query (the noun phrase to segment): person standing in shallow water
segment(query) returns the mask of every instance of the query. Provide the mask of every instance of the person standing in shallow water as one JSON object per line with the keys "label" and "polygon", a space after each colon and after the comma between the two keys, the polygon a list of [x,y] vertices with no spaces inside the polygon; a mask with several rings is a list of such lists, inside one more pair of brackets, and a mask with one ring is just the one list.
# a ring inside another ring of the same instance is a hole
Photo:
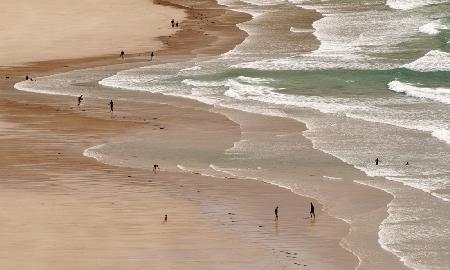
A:
{"label": "person standing in shallow water", "polygon": [[110,112],[113,112],[114,108],[113,109],[114,104],[112,100],[111,99],[109,104],[110,106]]}
{"label": "person standing in shallow water", "polygon": [[122,50],[120,54],[120,58],[124,59],[124,54],[125,54],[123,50]]}
{"label": "person standing in shallow water", "polygon": [[150,61],[152,61],[154,54],[153,50],[150,55]]}
{"label": "person standing in shallow water", "polygon": [[310,204],[310,218],[315,218],[315,208],[312,202]]}
{"label": "person standing in shallow water", "polygon": [[279,208],[277,205],[274,211],[275,213],[275,220],[278,221],[278,214]]}
{"label": "person standing in shallow water", "polygon": [[375,160],[375,164],[378,165],[379,163],[379,158],[376,158]]}

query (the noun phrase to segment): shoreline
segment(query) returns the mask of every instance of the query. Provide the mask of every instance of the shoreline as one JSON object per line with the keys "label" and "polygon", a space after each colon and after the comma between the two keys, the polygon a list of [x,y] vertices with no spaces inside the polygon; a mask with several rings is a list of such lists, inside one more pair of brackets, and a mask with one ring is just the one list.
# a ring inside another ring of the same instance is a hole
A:
{"label": "shoreline", "polygon": [[[165,55],[169,56],[170,54],[170,46],[174,46],[171,48],[174,50],[180,51],[184,51],[179,49],[179,46],[183,46],[181,45],[176,42],[177,41],[173,42],[173,44],[171,40],[176,39],[177,34],[176,34],[172,37],[163,37],[160,39],[164,42],[169,42],[169,49],[162,52],[161,55]],[[61,65],[65,65],[68,63],[73,63],[76,65],[81,65],[79,66],[74,67],[74,69],[81,68],[83,68],[80,66],[86,65],[83,61],[87,61],[86,60],[72,60],[66,61],[62,60],[62,61],[54,63],[52,64],[55,64],[59,67],[55,67],[56,69],[61,68]],[[100,60],[100,62],[105,61],[107,65],[108,64],[107,62],[112,59],[103,59],[101,58],[99,59],[95,58],[93,65],[97,65],[96,60]],[[87,116],[83,113],[77,112],[75,112],[76,117],[81,117],[85,118]],[[245,34],[240,33],[242,34],[237,35],[236,40],[243,39],[245,35]],[[48,102],[48,97],[40,97],[39,99],[45,101],[43,102]],[[135,60],[137,61],[141,61],[143,59],[138,55],[137,55]],[[33,94],[29,94],[29,95],[33,101],[35,97],[37,96]],[[58,101],[60,101],[60,97],[55,97],[54,99]],[[186,102],[191,104],[197,102],[190,101],[186,101]],[[136,122],[136,120],[131,118],[130,122]],[[160,97],[161,100],[167,99],[167,97]],[[260,183],[256,183],[253,185],[257,186],[260,186]],[[204,54],[201,49],[200,51],[199,49],[200,55]],[[179,33],[180,39],[181,39],[183,35],[183,34]],[[297,196],[301,197],[302,195],[299,194],[297,195],[293,193],[296,197]],[[52,73],[56,70],[50,70],[49,73]],[[284,195],[283,196],[288,193],[282,192],[280,193]],[[28,95],[26,94],[21,94],[22,97]],[[53,104],[52,103],[49,108],[53,108]],[[194,105],[196,106],[205,107],[202,105]],[[89,61],[86,62],[89,64],[86,66],[90,66]],[[179,55],[176,55],[176,58],[179,58]],[[302,199],[304,199],[308,201],[307,197]],[[209,42],[213,43],[212,39]],[[73,64],[70,64],[71,69]],[[132,127],[136,124],[131,124]],[[74,111],[70,111],[71,114]],[[94,116],[98,118],[98,115]],[[186,175],[182,174],[180,175],[184,175],[183,178]],[[341,241],[339,241],[339,244],[341,244]],[[342,248],[345,249],[344,245]],[[141,122],[142,123],[141,121],[137,121],[137,122]],[[79,61],[81,62],[76,62]],[[36,64],[39,65],[41,64]],[[51,63],[50,66],[52,65]],[[14,91],[17,92],[19,91]],[[319,151],[321,150],[316,150]]]}

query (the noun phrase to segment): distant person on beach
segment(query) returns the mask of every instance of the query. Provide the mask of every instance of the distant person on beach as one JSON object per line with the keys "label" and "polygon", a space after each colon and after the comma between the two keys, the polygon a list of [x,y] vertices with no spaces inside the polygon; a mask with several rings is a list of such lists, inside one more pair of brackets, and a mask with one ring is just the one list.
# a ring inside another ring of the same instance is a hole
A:
{"label": "distant person on beach", "polygon": [[110,106],[110,112],[113,112],[113,108],[114,104],[112,100],[111,99],[109,104]]}
{"label": "distant person on beach", "polygon": [[27,79],[25,80],[29,80],[29,75],[27,74],[25,78]]}
{"label": "distant person on beach", "polygon": [[179,26],[178,20],[175,24],[176,28],[180,27]]}
{"label": "distant person on beach", "polygon": [[275,219],[277,222],[278,218],[278,213],[279,209],[278,211],[279,207],[277,205],[274,211],[275,213]]}
{"label": "distant person on beach", "polygon": [[159,165],[158,164],[154,164],[153,167],[153,171],[155,174],[159,171],[160,171]]}
{"label": "distant person on beach", "polygon": [[163,223],[167,223],[168,221],[168,216],[166,213],[164,219]]}
{"label": "distant person on beach", "polygon": [[80,106],[81,102],[83,99],[83,95],[80,95],[78,98],[78,106]]}
{"label": "distant person on beach", "polygon": [[409,164],[408,160],[405,165],[406,166],[410,165]]}
{"label": "distant person on beach", "polygon": [[379,158],[376,158],[375,163],[377,166],[379,163]]}
{"label": "distant person on beach", "polygon": [[172,18],[171,23],[172,28],[174,28],[175,24],[174,18],[173,20]]}
{"label": "distant person on beach", "polygon": [[120,54],[120,58],[124,59],[124,54],[125,54],[123,50],[122,50]]}
{"label": "distant person on beach", "polygon": [[311,201],[310,206],[310,218],[314,218],[313,217],[315,218],[315,209],[313,204]]}
{"label": "distant person on beach", "polygon": [[150,61],[152,61],[154,54],[153,50],[150,55]]}

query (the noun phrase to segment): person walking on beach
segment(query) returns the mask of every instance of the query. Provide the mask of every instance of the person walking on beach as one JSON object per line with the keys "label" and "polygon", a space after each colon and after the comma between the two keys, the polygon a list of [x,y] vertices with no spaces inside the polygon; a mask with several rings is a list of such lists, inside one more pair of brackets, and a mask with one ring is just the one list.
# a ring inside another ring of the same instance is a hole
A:
{"label": "person walking on beach", "polygon": [[376,158],[375,160],[375,164],[378,165],[379,163],[379,158]]}
{"label": "person walking on beach", "polygon": [[160,169],[158,164],[154,164],[153,167],[153,171],[155,174],[158,173],[158,172]]}
{"label": "person walking on beach", "polygon": [[78,106],[80,106],[81,102],[83,99],[83,95],[80,95],[78,98]]}
{"label": "person walking on beach", "polygon": [[166,213],[163,221],[163,223],[167,223],[168,221],[168,216]]}
{"label": "person walking on beach", "polygon": [[124,54],[125,54],[123,50],[122,50],[120,54],[120,58],[124,59]]}
{"label": "person walking on beach", "polygon": [[27,74],[25,78],[27,79],[25,80],[29,80],[29,75]]}
{"label": "person walking on beach", "polygon": [[112,100],[111,99],[109,104],[110,106],[110,112],[113,112],[114,107],[113,109],[114,104]]}
{"label": "person walking on beach", "polygon": [[277,205],[274,211],[275,213],[275,220],[278,221],[278,213],[279,209],[278,211],[279,207]]}
{"label": "person walking on beach", "polygon": [[178,20],[175,24],[176,28],[180,27],[179,26]]}
{"label": "person walking on beach", "polygon": [[173,20],[172,18],[171,23],[172,28],[174,28],[175,24],[174,18]]}
{"label": "person walking on beach", "polygon": [[315,218],[315,209],[313,204],[311,201],[310,206],[310,218]]}
{"label": "person walking on beach", "polygon": [[154,54],[153,50],[150,55],[150,61],[152,61]]}

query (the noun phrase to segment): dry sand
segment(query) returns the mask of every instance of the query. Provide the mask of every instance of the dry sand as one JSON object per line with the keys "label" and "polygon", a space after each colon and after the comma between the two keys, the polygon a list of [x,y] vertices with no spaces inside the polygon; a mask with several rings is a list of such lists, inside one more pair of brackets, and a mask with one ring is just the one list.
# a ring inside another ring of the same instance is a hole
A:
{"label": "dry sand", "polygon": [[[239,126],[228,118],[249,118],[252,123],[273,121],[273,128],[282,127],[302,132],[305,126],[291,121],[221,111],[227,116],[211,112],[209,107],[195,102],[154,95],[152,110],[155,119],[121,118],[120,125],[99,107],[92,106],[87,112],[72,109],[66,97],[48,96],[15,91],[12,86],[27,73],[37,76],[78,68],[119,63],[117,56],[110,56],[109,49],[87,58],[39,62],[17,68],[5,68],[0,71],[0,147],[3,157],[0,162],[0,240],[0,264],[5,269],[266,269],[354,269],[358,264],[357,258],[342,247],[341,239],[348,234],[349,226],[320,210],[321,205],[316,202],[318,219],[314,222],[303,218],[311,200],[279,187],[251,180],[209,178],[191,174],[161,172],[157,174],[147,171],[105,165],[81,155],[86,148],[138,132],[144,129],[157,138],[163,132],[178,134],[183,139],[183,130],[213,130],[208,141],[217,141],[217,134],[221,135],[218,147],[224,149],[239,139],[243,128],[258,129],[258,124]],[[169,30],[163,33],[147,33],[153,38],[157,35],[166,35],[160,39],[168,48],[158,52],[156,62],[184,59],[193,55],[210,55],[225,52],[243,40],[246,34],[236,28],[235,24],[250,19],[248,15],[223,9],[209,1],[181,1],[174,1],[176,7],[182,5],[189,7],[175,13],[187,15],[182,30],[173,35]],[[374,214],[374,225],[382,218],[389,196],[362,187],[348,192],[359,192],[359,197],[370,196],[376,204],[364,204],[349,212]],[[332,168],[347,170],[351,176],[353,169],[318,152],[305,140],[305,148],[321,162]],[[354,232],[346,239],[366,233],[366,238],[358,238],[376,245],[376,227]],[[383,262],[392,263],[393,269],[400,269],[393,259],[378,247],[373,248],[379,252]],[[280,205],[281,220],[277,223],[273,219],[273,207]],[[85,55],[61,53],[56,58],[77,58]],[[111,14],[125,10],[111,4],[108,9]],[[142,61],[143,57],[137,54],[125,61]],[[32,58],[18,58],[12,64],[28,62]],[[166,213],[170,216],[167,224],[160,223]],[[347,193],[341,192],[339,202],[345,202]],[[134,16],[132,11],[122,15],[126,18]],[[329,202],[327,211],[336,211]],[[302,168],[298,176],[308,176]],[[365,262],[370,264],[370,258],[362,258]],[[320,164],[314,170],[323,170]]]}
{"label": "dry sand", "polygon": [[15,65],[32,62],[49,60],[90,57],[102,55],[118,55],[122,49],[127,53],[155,51],[160,49],[164,46],[158,37],[174,33],[170,25],[171,18],[181,21],[185,18],[184,10],[167,6],[157,5],[148,0],[60,0],[56,1],[48,0],[17,0],[13,1],[5,0],[0,0],[2,11],[0,18],[0,62],[2,66]]}

